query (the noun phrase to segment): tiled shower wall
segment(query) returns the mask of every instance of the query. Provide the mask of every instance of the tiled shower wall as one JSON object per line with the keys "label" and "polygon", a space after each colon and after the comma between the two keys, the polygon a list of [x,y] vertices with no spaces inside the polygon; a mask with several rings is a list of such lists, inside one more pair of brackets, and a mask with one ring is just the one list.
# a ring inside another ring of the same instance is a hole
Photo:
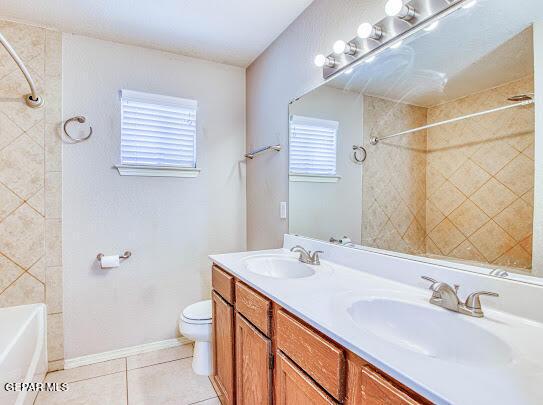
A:
{"label": "tiled shower wall", "polygon": [[364,143],[369,151],[363,174],[363,245],[406,253],[448,257],[527,270],[531,269],[533,214],[534,164],[534,112],[533,105],[503,111],[383,141],[374,146],[369,144],[370,136],[383,136],[407,129],[483,110],[505,105],[508,97],[520,94],[533,93],[533,77],[527,78],[431,108],[418,107],[366,96],[364,103]]}
{"label": "tiled shower wall", "polygon": [[425,254],[425,210],[426,180],[425,172],[426,162],[426,137],[424,131],[414,136],[401,136],[372,145],[368,142],[372,136],[385,136],[407,129],[425,125],[427,120],[427,109],[407,104],[403,104],[374,97],[364,96],[363,118],[364,126],[364,145],[368,151],[367,158],[363,167],[362,245],[415,254]]}
{"label": "tiled shower wall", "polygon": [[[466,120],[453,124],[429,129],[427,140],[428,153],[427,181],[426,246],[428,254],[453,257],[461,259],[526,269],[531,269],[533,212],[534,172],[534,107],[530,105]],[[530,77],[428,109],[428,122],[431,123],[486,109],[502,106],[508,103],[507,98],[519,94],[533,93],[533,78]]]}
{"label": "tiled shower wall", "polygon": [[40,109],[31,109],[22,101],[22,96],[30,91],[21,72],[6,51],[0,45],[0,307],[46,302],[48,315],[48,356],[50,369],[62,368],[63,359],[62,271],[61,238],[61,140],[60,135],[61,113],[61,33],[18,23],[0,21],[0,30],[24,61],[36,83],[39,93],[45,97],[45,106]]}

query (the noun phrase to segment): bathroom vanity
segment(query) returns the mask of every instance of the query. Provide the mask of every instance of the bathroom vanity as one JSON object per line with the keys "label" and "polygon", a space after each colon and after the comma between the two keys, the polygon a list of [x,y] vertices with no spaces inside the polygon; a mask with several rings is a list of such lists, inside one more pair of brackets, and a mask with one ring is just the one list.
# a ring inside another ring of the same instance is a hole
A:
{"label": "bathroom vanity", "polygon": [[222,404],[302,404],[306,403],[321,404],[343,403],[348,404],[373,403],[420,404],[431,403],[371,364],[313,328],[268,297],[256,291],[215,263],[212,268],[213,291],[212,295],[214,326],[214,370],[213,381]]}
{"label": "bathroom vanity", "polygon": [[[543,394],[539,388],[543,377],[543,350],[539,343],[543,338],[543,318],[536,309],[542,302],[543,286],[510,281],[430,263],[390,255],[384,252],[348,248],[292,235],[285,235],[284,249],[212,255],[214,373],[212,380],[223,404],[305,404],[409,404],[426,403],[449,404],[482,404],[543,403]],[[459,284],[458,294],[462,302],[473,292],[486,290],[498,293],[499,297],[481,297],[484,316],[480,318],[458,313],[432,304],[430,285],[422,276],[426,276],[451,285]],[[297,254],[288,251],[298,244],[312,251],[323,250],[320,266],[301,263]]]}

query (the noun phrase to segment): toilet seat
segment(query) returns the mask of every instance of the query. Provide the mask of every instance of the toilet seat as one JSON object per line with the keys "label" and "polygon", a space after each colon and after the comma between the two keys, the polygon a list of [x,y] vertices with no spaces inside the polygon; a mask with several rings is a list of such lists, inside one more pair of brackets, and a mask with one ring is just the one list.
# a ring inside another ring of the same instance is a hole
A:
{"label": "toilet seat", "polygon": [[185,322],[191,324],[208,324],[212,323],[212,309],[211,300],[204,300],[190,305],[183,310],[180,318]]}

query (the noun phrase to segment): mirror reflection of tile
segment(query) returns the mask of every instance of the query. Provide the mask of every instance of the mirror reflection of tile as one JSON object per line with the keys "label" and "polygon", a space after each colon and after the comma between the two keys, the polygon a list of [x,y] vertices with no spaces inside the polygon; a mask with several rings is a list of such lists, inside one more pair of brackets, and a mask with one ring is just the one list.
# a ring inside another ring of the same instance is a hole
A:
{"label": "mirror reflection of tile", "polygon": [[[382,142],[369,154],[363,178],[363,230],[363,245],[407,253],[432,256],[444,256],[483,263],[529,270],[531,266],[532,228],[533,222],[534,148],[534,109],[532,105],[429,129],[423,134],[400,137]],[[483,105],[491,108],[503,105],[507,95],[533,92],[532,76],[434,107],[426,108],[365,96],[364,111],[366,126],[364,135],[366,144],[370,135],[385,135],[402,129],[420,126],[478,111]],[[386,166],[381,162],[394,162]]]}

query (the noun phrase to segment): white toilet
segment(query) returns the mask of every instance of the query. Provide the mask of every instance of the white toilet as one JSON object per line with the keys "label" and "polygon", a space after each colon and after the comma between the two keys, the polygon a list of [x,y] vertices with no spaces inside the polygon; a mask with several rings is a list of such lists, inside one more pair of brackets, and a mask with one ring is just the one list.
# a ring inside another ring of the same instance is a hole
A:
{"label": "white toilet", "polygon": [[180,333],[187,338],[195,341],[192,366],[194,372],[199,375],[209,376],[212,372],[212,351],[211,346],[212,324],[212,307],[211,300],[205,300],[193,304],[186,307],[182,312],[180,316],[179,327]]}

